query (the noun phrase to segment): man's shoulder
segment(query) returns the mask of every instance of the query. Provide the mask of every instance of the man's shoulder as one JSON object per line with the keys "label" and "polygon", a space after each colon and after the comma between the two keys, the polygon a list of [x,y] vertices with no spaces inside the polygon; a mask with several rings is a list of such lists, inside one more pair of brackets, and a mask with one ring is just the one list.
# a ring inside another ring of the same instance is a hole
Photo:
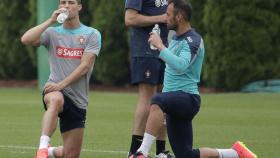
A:
{"label": "man's shoulder", "polygon": [[173,40],[177,41],[181,41],[185,46],[190,48],[192,53],[196,53],[199,48],[203,46],[203,40],[201,36],[202,35],[200,35],[193,29],[190,30],[183,34],[178,37],[176,36],[173,37]]}
{"label": "man's shoulder", "polygon": [[186,42],[190,44],[190,43],[194,44],[198,44],[199,46],[199,43],[203,40],[201,35],[198,33],[193,29],[191,29],[191,30],[187,32],[183,35],[183,39],[187,41]]}
{"label": "man's shoulder", "polygon": [[80,27],[81,31],[82,32],[86,34],[94,34],[98,36],[100,36],[100,34],[99,30],[96,29],[96,28],[89,26],[81,24],[81,29]]}

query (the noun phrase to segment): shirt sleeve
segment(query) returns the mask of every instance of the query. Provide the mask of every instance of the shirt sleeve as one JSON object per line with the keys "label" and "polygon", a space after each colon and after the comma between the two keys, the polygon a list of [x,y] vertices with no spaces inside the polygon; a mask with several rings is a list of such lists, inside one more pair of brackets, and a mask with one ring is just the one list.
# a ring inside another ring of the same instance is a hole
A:
{"label": "shirt sleeve", "polygon": [[191,52],[189,46],[185,43],[187,42],[183,42],[182,44],[182,48],[179,50],[180,52],[178,56],[174,54],[176,53],[174,52],[173,52],[167,48],[166,48],[160,52],[159,56],[162,60],[166,62],[166,64],[175,70],[179,73],[184,73],[188,68],[190,64],[191,58]]}
{"label": "shirt sleeve", "polygon": [[48,47],[50,43],[50,36],[51,28],[48,28],[41,34],[40,39],[40,44],[46,46],[44,47]]}
{"label": "shirt sleeve", "polygon": [[126,0],[125,7],[125,9],[133,9],[137,11],[141,11],[142,9],[143,0]]}
{"label": "shirt sleeve", "polygon": [[89,36],[86,47],[85,46],[84,52],[89,53],[93,53],[97,55],[98,57],[101,47],[101,35],[99,31],[95,30],[94,30],[92,34]]}

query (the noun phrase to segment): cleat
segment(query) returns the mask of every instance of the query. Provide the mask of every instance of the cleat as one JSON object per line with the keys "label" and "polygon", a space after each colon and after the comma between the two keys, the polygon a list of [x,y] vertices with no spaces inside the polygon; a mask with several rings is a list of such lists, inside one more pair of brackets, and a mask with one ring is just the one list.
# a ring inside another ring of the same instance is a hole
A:
{"label": "cleat", "polygon": [[150,157],[145,157],[141,152],[137,152],[137,153],[130,155],[130,157],[128,158],[148,158]]}
{"label": "cleat", "polygon": [[48,149],[46,148],[41,148],[43,149],[38,149],[36,155],[36,157],[34,158],[48,158]]}
{"label": "cleat", "polygon": [[127,156],[127,158],[130,158],[133,154],[129,152]]}
{"label": "cleat", "polygon": [[155,156],[157,157],[154,158],[174,158],[176,157],[172,155],[168,152],[170,151],[164,151],[159,154]]}
{"label": "cleat", "polygon": [[245,144],[239,141],[238,141],[234,143],[232,147],[238,154],[238,157],[241,158],[257,158],[257,155],[256,155],[245,146]]}

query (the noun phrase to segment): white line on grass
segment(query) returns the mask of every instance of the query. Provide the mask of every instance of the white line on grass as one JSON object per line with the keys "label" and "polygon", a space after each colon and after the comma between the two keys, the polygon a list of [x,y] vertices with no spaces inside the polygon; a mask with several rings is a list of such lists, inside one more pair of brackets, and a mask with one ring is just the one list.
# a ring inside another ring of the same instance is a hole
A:
{"label": "white line on grass", "polygon": [[[96,150],[86,149],[82,149],[82,152],[86,152],[101,153],[106,153],[121,154],[127,154],[127,151],[121,151],[105,150]],[[26,146],[22,146],[6,145],[0,145],[0,148],[11,149],[19,149],[30,150],[34,150],[38,149],[36,147]]]}

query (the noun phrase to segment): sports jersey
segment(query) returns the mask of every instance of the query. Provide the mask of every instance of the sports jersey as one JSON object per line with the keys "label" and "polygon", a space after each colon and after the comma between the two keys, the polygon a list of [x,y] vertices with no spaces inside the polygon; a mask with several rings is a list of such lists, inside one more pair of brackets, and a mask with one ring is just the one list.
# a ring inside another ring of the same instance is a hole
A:
{"label": "sports jersey", "polygon": [[[159,53],[155,53],[156,50],[152,50],[151,51],[149,41],[148,43],[149,34],[154,26],[152,25],[153,26],[143,27],[131,27],[129,30],[130,45],[131,51],[131,56],[134,57],[157,57]],[[165,13],[167,8],[168,2],[168,0],[126,0],[125,8],[128,9],[132,9],[138,11],[140,15],[141,14],[146,16],[150,16],[161,15]],[[167,40],[168,32],[166,24],[161,23],[159,25],[161,32],[160,36],[163,41],[163,42],[167,47]]]}
{"label": "sports jersey", "polygon": [[[50,63],[50,74],[47,83],[57,83],[63,80],[68,76],[79,66],[81,62],[81,58],[84,53],[93,53],[97,55],[99,54],[101,46],[101,36],[98,30],[84,25],[80,23],[80,27],[73,29],[64,29],[63,25],[55,27],[50,27],[45,31],[43,33],[40,38],[40,43],[46,47],[48,51]],[[71,99],[76,106],[82,109],[86,109],[88,104],[88,98],[89,80],[91,76],[93,67],[92,67],[88,73],[80,78],[80,79],[72,83],[68,86],[63,89],[62,92]]]}
{"label": "sports jersey", "polygon": [[201,36],[192,29],[177,37],[175,34],[169,45],[169,47],[161,51],[159,57],[165,61],[166,65],[164,77],[164,83],[163,92],[178,91],[180,90],[192,94],[199,94],[198,87],[197,83],[200,81],[200,77],[205,50],[204,49],[203,38],[202,40]]}

